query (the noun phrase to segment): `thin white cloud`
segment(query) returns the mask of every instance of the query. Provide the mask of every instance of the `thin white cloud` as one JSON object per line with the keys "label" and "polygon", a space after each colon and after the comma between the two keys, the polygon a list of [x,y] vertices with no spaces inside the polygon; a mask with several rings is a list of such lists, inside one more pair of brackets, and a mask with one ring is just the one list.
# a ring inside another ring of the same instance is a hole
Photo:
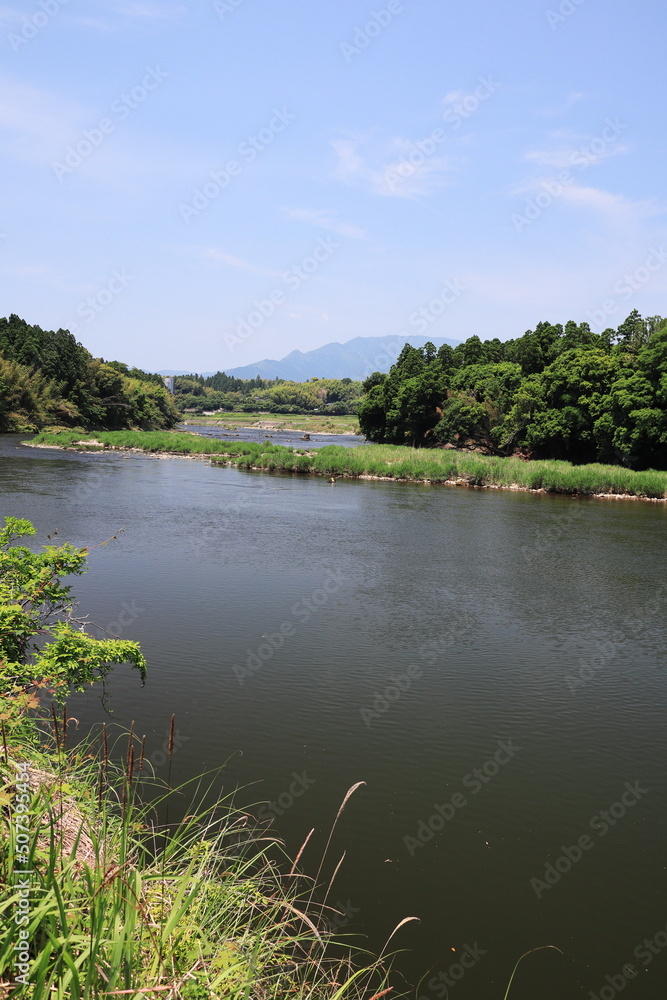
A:
{"label": "thin white cloud", "polygon": [[543,210],[548,210],[552,204],[563,202],[577,208],[594,212],[611,220],[624,221],[638,220],[662,215],[667,212],[667,208],[654,199],[638,200],[634,201],[620,194],[613,193],[603,189],[578,183],[574,176],[570,176],[570,180],[563,183],[555,177],[530,178],[512,189],[512,195],[520,195],[534,198],[538,195],[549,195],[549,201]]}
{"label": "thin white cloud", "polygon": [[185,255],[200,263],[210,267],[221,268],[237,268],[251,273],[279,277],[282,272],[259,267],[251,262],[230,253],[219,247],[195,244],[189,245],[179,245],[168,243],[164,245],[164,249],[178,254]]}
{"label": "thin white cloud", "polygon": [[133,0],[98,0],[94,13],[66,8],[68,22],[80,28],[108,33],[128,28],[130,25],[138,27],[162,23],[175,23],[188,13],[188,8],[182,4],[164,2],[160,3],[148,0],[133,2]]}
{"label": "thin white cloud", "polygon": [[102,5],[111,13],[127,19],[138,21],[174,21],[187,13],[187,6],[182,4],[163,2],[152,2],[148,0],[107,0]]}
{"label": "thin white cloud", "polygon": [[[436,189],[451,182],[451,174],[455,167],[453,158],[435,154],[437,149],[445,146],[447,140],[436,141],[430,135],[417,142],[398,136],[378,149],[371,149],[369,138],[345,138],[332,141],[332,147],[337,155],[337,163],[333,174],[334,178],[350,185],[363,184],[374,194],[387,197],[413,198],[430,194]],[[366,157],[361,154],[360,148],[365,146],[368,150]]]}
{"label": "thin white cloud", "polygon": [[[187,5],[175,3],[125,0],[96,0],[95,4],[88,5],[94,9],[84,10],[76,7],[58,6],[55,14],[49,13],[50,17],[58,16],[62,20],[77,27],[107,33],[132,24],[173,23],[179,20],[188,13]],[[21,26],[28,12],[17,7],[2,5],[0,9],[0,26],[15,30]],[[35,4],[36,11],[39,5]]]}
{"label": "thin white cloud", "polygon": [[287,218],[302,221],[352,239],[365,239],[366,231],[355,225],[336,221],[332,213],[326,210],[312,210],[283,207],[282,212]]}
{"label": "thin white cloud", "polygon": [[564,201],[572,205],[597,212],[609,218],[635,220],[658,216],[665,213],[665,207],[658,204],[655,200],[633,201],[623,196],[593,187],[580,185],[576,183],[564,186],[562,196]]}
{"label": "thin white cloud", "polygon": [[337,155],[338,159],[334,172],[335,178],[344,182],[352,182],[365,175],[367,169],[364,161],[357,151],[357,146],[361,140],[345,139],[332,141],[332,146]]}
{"label": "thin white cloud", "polygon": [[618,123],[613,129],[606,124],[602,126],[599,135],[587,135],[579,134],[563,129],[551,133],[544,148],[528,150],[524,155],[526,159],[541,166],[547,166],[559,169],[579,169],[595,165],[610,157],[627,152],[628,146],[621,141],[620,137],[624,128],[623,123]]}

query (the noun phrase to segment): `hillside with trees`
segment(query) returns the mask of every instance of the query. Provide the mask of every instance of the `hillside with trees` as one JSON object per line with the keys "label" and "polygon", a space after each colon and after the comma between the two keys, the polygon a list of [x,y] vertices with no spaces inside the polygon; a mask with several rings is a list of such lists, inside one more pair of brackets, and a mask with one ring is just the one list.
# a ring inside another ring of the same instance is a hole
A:
{"label": "hillside with trees", "polygon": [[504,342],[473,337],[453,349],[449,346],[415,348],[407,344],[388,374],[374,373],[364,383],[366,395],[358,413],[361,430],[371,442],[425,446],[469,447],[491,454],[563,459],[576,463],[599,462],[625,465],[632,468],[667,468],[667,320],[659,316],[643,319],[636,310],[616,330],[608,329],[599,335],[592,332],[587,323],[558,325],[543,322],[517,339]]}
{"label": "hillside with trees", "polygon": [[219,372],[207,378],[197,375],[179,376],[175,378],[175,400],[178,410],[199,413],[215,411],[266,412],[284,414],[296,414],[317,413],[329,415],[356,414],[363,397],[362,383],[351,379],[313,378],[306,382],[294,382],[281,379],[265,380],[260,378],[242,379]]}
{"label": "hillside with trees", "polygon": [[116,361],[107,362],[94,358],[67,330],[49,331],[33,326],[13,314],[0,320],[0,432],[30,431],[52,426],[113,429],[138,428],[147,430],[173,427],[179,421],[179,414],[159,375],[150,374]]}

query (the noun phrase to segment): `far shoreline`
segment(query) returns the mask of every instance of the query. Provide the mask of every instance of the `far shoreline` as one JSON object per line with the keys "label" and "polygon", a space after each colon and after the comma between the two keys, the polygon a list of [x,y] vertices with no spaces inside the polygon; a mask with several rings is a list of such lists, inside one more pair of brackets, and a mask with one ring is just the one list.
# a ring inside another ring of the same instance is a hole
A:
{"label": "far shoreline", "polygon": [[229,431],[248,430],[261,430],[324,435],[352,435],[361,436],[356,414],[332,415],[320,413],[283,414],[260,410],[251,412],[234,411],[212,414],[198,414],[183,412],[180,426],[191,426],[214,427]]}
{"label": "far shoreline", "polygon": [[211,422],[189,421],[183,421],[177,425],[176,430],[181,427],[192,427],[196,426],[205,427],[219,427],[220,429],[232,432],[242,430],[252,431],[259,430],[267,430],[284,433],[298,433],[319,436],[330,436],[334,437],[343,436],[353,436],[364,437],[362,435],[350,430],[340,431],[316,431],[311,429],[298,427],[277,427],[270,423],[259,423],[252,425],[233,425]]}

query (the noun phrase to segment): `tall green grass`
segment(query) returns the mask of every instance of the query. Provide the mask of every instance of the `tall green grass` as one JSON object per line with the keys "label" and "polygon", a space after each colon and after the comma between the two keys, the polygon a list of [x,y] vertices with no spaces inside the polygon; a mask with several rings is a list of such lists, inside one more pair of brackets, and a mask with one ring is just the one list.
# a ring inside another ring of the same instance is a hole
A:
{"label": "tall green grass", "polygon": [[[498,457],[452,450],[414,449],[402,446],[369,445],[353,448],[330,445],[313,452],[263,443],[223,441],[186,433],[125,431],[96,433],[89,435],[69,431],[56,434],[40,434],[31,442],[88,450],[113,449],[137,449],[149,452],[209,456],[214,460],[241,467],[275,471],[307,473],[339,477],[376,476],[408,481],[453,482],[471,486],[517,488],[575,495],[609,494],[664,499],[667,495],[667,472],[654,470],[636,471],[624,467],[595,464],[576,466],[564,461],[526,461],[513,457]],[[85,442],[98,441],[99,445]]]}
{"label": "tall green grass", "polygon": [[[88,745],[66,755],[61,746],[45,756],[29,750],[33,777],[39,778],[31,798],[28,855],[17,860],[16,830],[5,807],[0,854],[0,979],[14,981],[19,893],[17,867],[31,870],[28,986],[18,985],[14,994],[35,1000],[90,1000],[110,996],[183,998],[187,1000],[274,1000],[289,997],[299,1000],[359,1000],[385,988],[388,975],[378,959],[365,966],[353,966],[351,949],[332,936],[325,903],[315,904],[312,881],[301,876],[280,851],[280,845],[225,797],[206,808],[196,807],[207,791],[195,783],[172,792],[168,787],[148,806],[142,802],[147,782],[140,776],[144,762],[130,736],[126,765],[115,768],[107,757],[99,761]],[[13,799],[14,761],[26,759],[26,748],[4,744],[0,766],[3,799]],[[195,803],[180,822],[156,829],[155,814],[170,799],[191,795]]]}

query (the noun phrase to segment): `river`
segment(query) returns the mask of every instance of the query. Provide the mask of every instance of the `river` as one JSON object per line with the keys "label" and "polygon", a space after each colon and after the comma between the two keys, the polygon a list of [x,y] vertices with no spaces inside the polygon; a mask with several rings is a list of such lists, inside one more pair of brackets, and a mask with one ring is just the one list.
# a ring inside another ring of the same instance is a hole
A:
{"label": "river", "polygon": [[[403,916],[420,917],[396,936],[400,968],[412,982],[425,975],[418,996],[501,1000],[518,956],[542,944],[560,948],[529,955],[520,966],[509,1000],[611,999],[623,984],[632,1000],[663,997],[667,973],[666,775],[665,570],[667,511],[665,504],[591,500],[450,487],[261,474],[185,460],[104,454],[82,455],[20,447],[18,435],[0,437],[0,491],[3,513],[30,518],[44,535],[92,547],[116,534],[110,543],[91,549],[88,574],[74,581],[83,614],[117,634],[140,641],[150,666],[145,689],[130,668],[116,667],[108,688],[115,722],[147,734],[150,752],[158,754],[174,711],[181,743],[173,761],[175,782],[226,762],[223,783],[245,803],[274,802],[263,809],[294,854],[312,826],[318,830],[302,861],[312,874],[343,795],[354,782],[365,781],[341,815],[326,873],[347,852],[332,898],[348,911],[345,933],[366,933],[370,946],[378,948]],[[108,719],[96,688],[69,703],[83,730]]]}

